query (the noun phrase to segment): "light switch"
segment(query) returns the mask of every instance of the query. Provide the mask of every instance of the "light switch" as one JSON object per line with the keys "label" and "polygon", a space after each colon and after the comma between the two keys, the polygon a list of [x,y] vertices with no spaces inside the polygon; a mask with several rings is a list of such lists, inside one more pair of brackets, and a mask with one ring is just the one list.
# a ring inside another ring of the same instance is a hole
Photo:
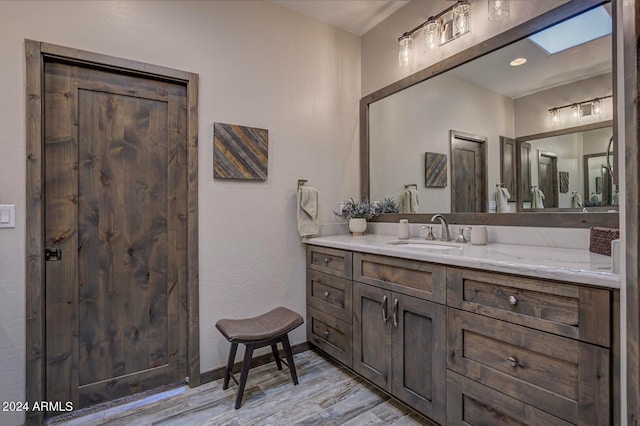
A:
{"label": "light switch", "polygon": [[15,228],[15,205],[0,205],[0,228]]}

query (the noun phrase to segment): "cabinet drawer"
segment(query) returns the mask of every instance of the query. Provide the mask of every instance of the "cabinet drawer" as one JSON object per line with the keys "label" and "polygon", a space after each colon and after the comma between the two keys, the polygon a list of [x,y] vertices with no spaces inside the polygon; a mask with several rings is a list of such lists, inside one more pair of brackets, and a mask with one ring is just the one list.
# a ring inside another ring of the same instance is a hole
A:
{"label": "cabinet drawer", "polygon": [[489,273],[453,268],[449,268],[447,272],[448,291],[447,296],[447,305],[454,307],[544,331],[608,347],[611,345],[611,295],[608,290],[591,288],[557,282],[540,280],[495,273]]}
{"label": "cabinet drawer", "polygon": [[604,348],[478,315],[449,308],[447,327],[448,368],[518,400],[543,410],[568,422],[579,424],[602,425],[609,424],[610,369],[611,369],[609,350]]}
{"label": "cabinet drawer", "polygon": [[311,306],[331,315],[345,322],[351,323],[352,301],[352,296],[351,281],[343,278],[311,270],[307,270],[307,303]]}
{"label": "cabinet drawer", "polygon": [[352,256],[351,252],[347,251],[329,248],[313,246],[308,246],[307,251],[307,268],[321,272],[342,277],[348,279],[352,279]]}
{"label": "cabinet drawer", "polygon": [[352,325],[329,315],[310,306],[307,306],[307,335],[310,342],[322,350],[350,368],[352,364]]}
{"label": "cabinet drawer", "polygon": [[449,424],[474,426],[479,425],[505,426],[526,425],[568,426],[572,424],[536,408],[462,376],[451,371],[447,371],[447,420]]}
{"label": "cabinet drawer", "polygon": [[354,280],[398,292],[443,304],[446,304],[446,267],[417,261],[360,253],[354,253]]}

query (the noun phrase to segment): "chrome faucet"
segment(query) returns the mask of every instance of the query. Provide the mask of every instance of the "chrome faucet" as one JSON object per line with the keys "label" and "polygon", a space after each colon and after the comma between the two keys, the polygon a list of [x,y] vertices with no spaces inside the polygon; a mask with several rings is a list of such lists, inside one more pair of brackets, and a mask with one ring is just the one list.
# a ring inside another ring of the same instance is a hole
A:
{"label": "chrome faucet", "polygon": [[439,219],[440,222],[442,226],[441,227],[440,241],[451,241],[451,239],[447,221],[446,220],[441,214],[436,214],[431,218],[431,222],[435,222],[435,219]]}

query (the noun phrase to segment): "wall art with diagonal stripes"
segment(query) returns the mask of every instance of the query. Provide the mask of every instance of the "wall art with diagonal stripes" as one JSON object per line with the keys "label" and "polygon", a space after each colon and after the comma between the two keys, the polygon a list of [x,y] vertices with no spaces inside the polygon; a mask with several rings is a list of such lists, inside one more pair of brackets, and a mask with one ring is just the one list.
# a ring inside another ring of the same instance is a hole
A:
{"label": "wall art with diagonal stripes", "polygon": [[214,123],[214,178],[219,179],[253,180],[266,181],[268,168],[268,130],[225,123]]}

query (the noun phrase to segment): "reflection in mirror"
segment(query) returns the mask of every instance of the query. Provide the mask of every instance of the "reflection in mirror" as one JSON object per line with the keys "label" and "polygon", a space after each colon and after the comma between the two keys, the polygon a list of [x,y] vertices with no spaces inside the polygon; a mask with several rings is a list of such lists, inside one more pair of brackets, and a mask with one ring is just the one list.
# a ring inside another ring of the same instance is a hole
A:
{"label": "reflection in mirror", "polygon": [[610,122],[605,122],[602,127],[594,128],[589,125],[587,130],[577,128],[537,135],[533,138],[525,136],[517,141],[521,143],[524,139],[530,147],[535,163],[529,166],[530,173],[529,200],[523,202],[524,209],[555,208],[580,208],[617,206],[617,185],[613,184],[610,171],[607,166],[605,153],[613,133]]}
{"label": "reflection in mirror", "polygon": [[[504,184],[510,193],[505,210],[512,212],[531,208],[530,186],[539,185],[540,163],[549,177],[542,182],[550,188],[549,206],[556,208],[571,208],[571,196],[574,191],[582,195],[583,204],[590,202],[591,194],[586,195],[583,180],[583,156],[598,152],[605,152],[607,148],[592,149],[578,148],[576,140],[590,135],[574,135],[543,142],[530,140],[531,148],[520,145],[520,156],[529,160],[520,161],[522,168],[517,171],[504,163],[504,157],[513,159],[515,152],[505,155],[504,142],[501,163],[501,140],[520,140],[523,135],[532,135],[609,121],[613,119],[611,37],[611,7],[607,4],[591,10],[608,19],[609,35],[551,54],[528,38],[521,40],[368,104],[368,146],[369,160],[368,195],[371,200],[381,200],[387,197],[400,198],[406,184],[418,183],[418,213],[449,213],[457,210],[451,191],[453,182],[450,134],[454,131],[475,135],[486,141],[485,157],[487,178],[484,188],[483,212],[496,212],[496,191]],[[427,186],[426,152],[448,156],[442,171],[447,186]],[[502,181],[509,167],[520,177],[520,185]],[[573,117],[569,106],[578,102],[582,116]],[[519,66],[509,65],[516,58],[526,58],[527,62]],[[571,168],[564,153],[573,148]],[[600,98],[597,109],[588,101]],[[551,121],[551,109],[556,109],[555,121]],[[522,169],[529,169],[523,177]]]}

